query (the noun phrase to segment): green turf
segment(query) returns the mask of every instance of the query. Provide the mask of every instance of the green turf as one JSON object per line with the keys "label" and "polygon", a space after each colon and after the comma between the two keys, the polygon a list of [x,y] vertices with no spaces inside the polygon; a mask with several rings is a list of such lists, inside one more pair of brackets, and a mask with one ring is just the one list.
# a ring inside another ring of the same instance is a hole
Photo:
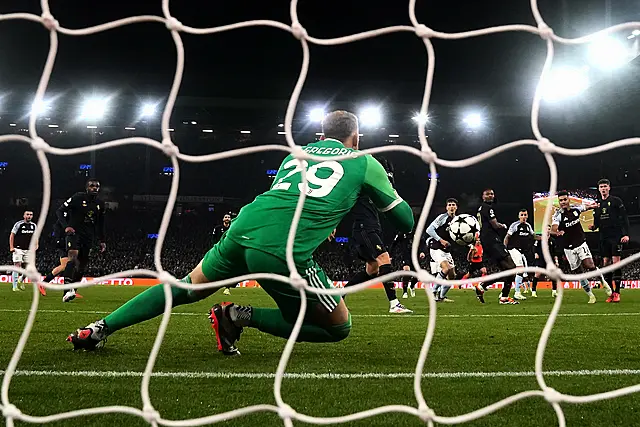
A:
{"label": "green turf", "polygon": [[[487,305],[478,304],[472,291],[450,291],[454,304],[439,304],[436,333],[424,371],[428,373],[457,372],[532,372],[537,342],[553,302],[549,290],[541,290],[539,298],[514,306],[497,305],[497,291],[489,291]],[[143,371],[159,325],[159,318],[114,334],[103,349],[94,353],[73,352],[64,337],[73,330],[103,316],[86,312],[111,311],[143,288],[99,287],[80,290],[85,297],[68,304],[61,303],[61,292],[52,292],[40,302],[41,309],[17,369],[27,371]],[[370,316],[389,314],[383,291],[377,288],[349,296],[348,304],[354,317],[351,335],[343,342],[331,344],[296,344],[287,373],[413,373],[425,333],[427,308],[425,295],[404,301],[418,315]],[[603,291],[595,290],[599,303],[587,306],[585,294],[579,290],[567,291],[561,313],[588,315],[559,317],[547,347],[544,370],[640,369],[637,338],[640,334],[640,292],[625,291],[621,305],[605,304]],[[273,374],[286,341],[247,329],[238,344],[243,354],[240,358],[225,358],[217,353],[206,313],[210,305],[222,299],[257,306],[274,305],[260,289],[233,289],[231,298],[218,294],[203,302],[178,308],[174,312],[198,313],[202,315],[177,315],[172,318],[155,367],[155,372],[262,373]],[[22,411],[31,415],[45,415],[82,408],[112,405],[141,406],[140,377],[74,377],[25,375],[13,377],[9,395],[12,402]],[[206,416],[248,405],[275,403],[272,378],[151,378],[150,393],[154,407],[166,418],[176,420]],[[412,377],[387,379],[284,379],[282,396],[296,411],[315,416],[338,416],[390,404],[416,405]],[[538,389],[534,376],[517,377],[425,378],[422,385],[428,404],[440,415],[452,416],[475,410],[522,391]],[[569,426],[626,426],[636,424],[640,394],[586,405],[562,404]],[[31,291],[13,293],[8,285],[0,287],[0,364],[4,369],[20,336],[31,300]],[[481,426],[549,426],[557,423],[551,406],[541,398],[529,398],[466,425]],[[580,395],[601,392],[640,383],[640,375],[547,376],[548,385],[562,392]],[[126,415],[95,415],[52,424],[61,426],[148,425],[141,419]],[[422,425],[417,418],[408,415],[387,414],[348,424],[361,426]],[[276,414],[263,412],[222,423],[236,426],[283,425]],[[542,315],[537,317],[507,317],[503,314]]]}

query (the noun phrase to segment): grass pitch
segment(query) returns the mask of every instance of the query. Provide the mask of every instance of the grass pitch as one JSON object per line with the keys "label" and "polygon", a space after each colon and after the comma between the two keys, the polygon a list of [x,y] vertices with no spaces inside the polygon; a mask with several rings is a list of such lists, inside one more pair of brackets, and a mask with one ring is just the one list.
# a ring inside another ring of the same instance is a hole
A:
{"label": "grass pitch", "polygon": [[[103,349],[95,352],[73,352],[65,337],[76,328],[104,316],[144,288],[96,287],[81,290],[84,298],[63,305],[60,292],[51,292],[41,300],[39,313],[10,388],[9,399],[25,414],[41,416],[95,406],[126,405],[141,408],[140,380],[160,322],[159,318],[113,334]],[[348,305],[353,315],[353,329],[348,339],[336,344],[296,344],[287,372],[294,374],[283,381],[283,399],[297,411],[314,416],[339,416],[390,404],[416,405],[413,393],[413,374],[426,329],[427,301],[422,289],[416,298],[401,301],[416,312],[412,315],[390,315],[382,289],[372,289],[348,297]],[[479,305],[471,290],[450,291],[455,303],[438,305],[438,318],[435,337],[426,363],[423,389],[428,403],[439,415],[454,416],[478,409],[519,392],[539,389],[532,373],[537,342],[553,303],[549,290],[539,291],[540,297],[515,306],[499,306],[497,291],[489,291],[486,305]],[[206,313],[213,303],[224,300],[257,306],[275,305],[261,289],[233,289],[230,298],[219,293],[203,302],[175,309],[154,370],[164,375],[152,377],[150,391],[152,403],[164,418],[175,420],[202,417],[254,404],[274,404],[273,378],[285,341],[247,328],[238,344],[243,356],[228,359],[217,353]],[[640,383],[640,355],[637,348],[640,328],[640,292],[624,291],[622,304],[605,304],[603,291],[595,290],[599,303],[587,306],[587,296],[580,290],[566,290],[562,310],[547,346],[544,364],[547,384],[560,392],[581,395],[602,392]],[[636,426],[640,394],[585,405],[561,404],[569,426]],[[8,285],[0,287],[0,366],[6,367],[23,328],[31,300],[31,289],[14,294]],[[556,426],[554,409],[542,398],[527,399],[465,425],[480,426]],[[49,424],[58,426],[149,425],[140,418],[126,415],[95,415]],[[417,417],[401,414],[385,414],[346,425],[369,426],[423,426]],[[283,425],[277,414],[260,412],[220,424],[232,426]]]}

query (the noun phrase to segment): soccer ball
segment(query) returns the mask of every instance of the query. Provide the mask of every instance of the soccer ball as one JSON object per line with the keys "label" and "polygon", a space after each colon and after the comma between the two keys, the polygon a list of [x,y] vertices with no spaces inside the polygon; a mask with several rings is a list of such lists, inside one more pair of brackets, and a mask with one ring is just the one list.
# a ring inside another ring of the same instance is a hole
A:
{"label": "soccer ball", "polygon": [[478,221],[472,215],[466,214],[460,214],[453,218],[449,225],[449,233],[453,241],[460,245],[465,246],[469,244],[474,243],[476,234],[480,229]]}

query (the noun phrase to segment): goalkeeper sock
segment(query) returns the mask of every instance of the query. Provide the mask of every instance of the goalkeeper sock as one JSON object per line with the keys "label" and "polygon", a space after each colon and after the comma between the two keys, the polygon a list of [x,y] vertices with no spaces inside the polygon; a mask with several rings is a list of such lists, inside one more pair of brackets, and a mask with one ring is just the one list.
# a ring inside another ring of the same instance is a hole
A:
{"label": "goalkeeper sock", "polygon": [[[276,308],[251,308],[251,318],[245,326],[254,327],[261,331],[277,337],[288,339],[293,329],[294,323],[285,320],[280,310]],[[303,323],[298,337],[296,342],[314,342],[321,343],[341,341],[348,336],[351,328],[351,315],[349,315],[349,320],[345,323],[341,325],[322,327],[307,322]],[[234,315],[230,313],[231,319],[235,324]],[[246,307],[237,308],[244,310]],[[240,321],[236,325],[241,326]]]}
{"label": "goalkeeper sock", "polygon": [[[394,280],[390,280],[383,283],[384,289],[389,302],[397,301]],[[392,272],[392,266],[388,264],[379,266],[379,274],[380,276],[388,274]]]}
{"label": "goalkeeper sock", "polygon": [[516,275],[515,278],[515,292],[520,294],[523,281],[523,276],[521,275]]}
{"label": "goalkeeper sock", "polygon": [[[159,284],[148,289],[138,295],[126,303],[104,318],[108,330],[109,335],[119,330],[142,322],[153,318],[160,315],[164,312],[165,300],[163,285]],[[198,301],[208,296],[212,292],[200,292],[173,287],[171,289],[173,307]],[[192,283],[188,275],[180,281],[186,283]]]}

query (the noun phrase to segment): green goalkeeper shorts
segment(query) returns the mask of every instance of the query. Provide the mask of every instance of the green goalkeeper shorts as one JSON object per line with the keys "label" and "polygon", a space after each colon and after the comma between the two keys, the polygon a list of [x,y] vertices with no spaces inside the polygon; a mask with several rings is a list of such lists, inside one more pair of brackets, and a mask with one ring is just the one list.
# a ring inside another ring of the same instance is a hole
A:
{"label": "green goalkeeper shorts", "polygon": [[[256,249],[244,247],[240,244],[223,235],[220,241],[205,254],[202,263],[202,269],[205,276],[209,281],[217,281],[251,273],[273,273],[289,277],[290,273],[285,261],[271,254]],[[262,279],[258,284],[273,298],[286,321],[294,322],[300,310],[300,295],[298,290],[294,288],[288,283]],[[307,261],[295,263],[298,271],[311,287],[322,288],[334,288],[333,283],[326,275],[322,268],[310,257]],[[339,295],[322,295],[306,292],[307,298],[307,315],[313,311],[318,304],[329,312],[335,310],[341,298]]]}

